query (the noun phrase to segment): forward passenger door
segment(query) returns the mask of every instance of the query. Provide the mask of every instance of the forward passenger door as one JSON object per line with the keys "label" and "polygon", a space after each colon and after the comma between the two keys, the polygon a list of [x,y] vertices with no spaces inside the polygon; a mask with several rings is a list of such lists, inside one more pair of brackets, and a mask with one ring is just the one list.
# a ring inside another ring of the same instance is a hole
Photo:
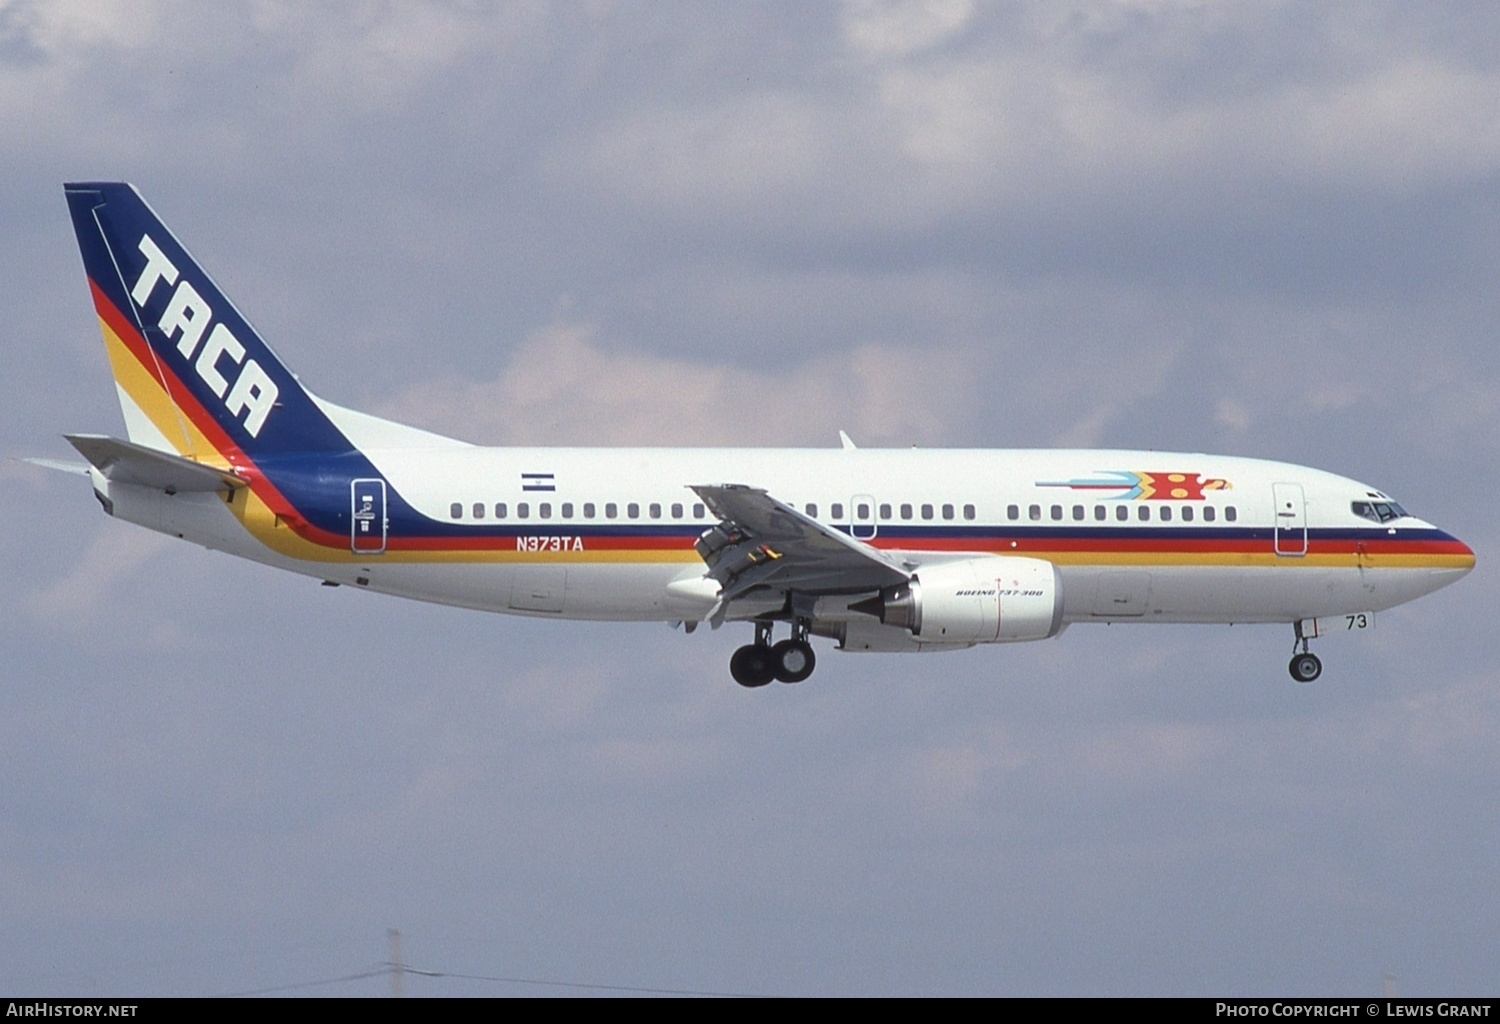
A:
{"label": "forward passenger door", "polygon": [[1299,557],[1306,554],[1308,545],[1304,490],[1301,485],[1290,483],[1277,483],[1272,485],[1275,516],[1274,539],[1274,551],[1280,556]]}

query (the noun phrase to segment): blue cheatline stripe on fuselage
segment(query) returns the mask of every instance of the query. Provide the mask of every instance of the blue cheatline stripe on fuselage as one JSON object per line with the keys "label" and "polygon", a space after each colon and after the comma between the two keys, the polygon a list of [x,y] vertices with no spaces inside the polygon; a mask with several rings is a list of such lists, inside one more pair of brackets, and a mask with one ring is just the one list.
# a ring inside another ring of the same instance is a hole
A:
{"label": "blue cheatline stripe on fuselage", "polygon": [[[1145,525],[1130,526],[1081,525],[1062,523],[1051,525],[1028,525],[1002,523],[994,525],[913,527],[880,524],[875,541],[880,542],[895,540],[917,542],[947,539],[991,540],[996,538],[1077,541],[1180,541],[1271,542],[1276,530],[1270,526],[1246,526],[1222,527]],[[1398,528],[1394,532],[1385,527],[1374,529],[1337,527],[1325,528],[1307,529],[1308,542],[1355,542],[1384,544],[1404,542],[1458,542],[1453,536],[1437,528]],[[837,525],[832,528],[851,535],[849,526]]]}

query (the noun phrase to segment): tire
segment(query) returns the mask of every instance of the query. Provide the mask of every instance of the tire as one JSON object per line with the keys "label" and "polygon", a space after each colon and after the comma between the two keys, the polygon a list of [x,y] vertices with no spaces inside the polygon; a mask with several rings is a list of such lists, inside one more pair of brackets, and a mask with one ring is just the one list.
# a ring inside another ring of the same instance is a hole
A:
{"label": "tire", "polygon": [[812,647],[807,641],[787,639],[776,644],[771,650],[771,656],[775,678],[784,683],[798,683],[808,678],[815,668],[816,660]]}
{"label": "tire", "polygon": [[1289,671],[1293,679],[1301,683],[1311,683],[1320,676],[1322,669],[1321,661],[1316,655],[1309,653],[1303,653],[1294,656],[1289,665]]}
{"label": "tire", "polygon": [[730,673],[737,683],[748,688],[764,686],[775,678],[775,660],[772,655],[771,648],[761,645],[750,644],[738,648],[730,659]]}

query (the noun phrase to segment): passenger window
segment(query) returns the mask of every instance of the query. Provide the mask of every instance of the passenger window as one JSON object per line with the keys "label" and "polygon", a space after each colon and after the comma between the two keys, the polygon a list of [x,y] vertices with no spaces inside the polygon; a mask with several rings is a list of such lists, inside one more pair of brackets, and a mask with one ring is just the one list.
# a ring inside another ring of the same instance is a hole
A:
{"label": "passenger window", "polygon": [[843,513],[844,511],[842,503],[836,503],[831,504],[831,516],[833,520],[838,521],[843,519]]}
{"label": "passenger window", "polygon": [[856,518],[862,521],[867,521],[870,516],[870,506],[865,503],[859,503],[856,507]]}
{"label": "passenger window", "polygon": [[450,505],[450,517],[457,520],[462,518],[463,510],[462,503],[455,502]]}
{"label": "passenger window", "polygon": [[1053,505],[1050,509],[1050,516],[1053,521],[1061,521],[1063,518],[1063,508],[1059,505]]}
{"label": "passenger window", "polygon": [[518,518],[523,519],[529,518],[530,511],[529,504],[521,501],[517,506],[516,510]]}
{"label": "passenger window", "polygon": [[1105,520],[1107,515],[1107,510],[1105,506],[1101,505],[1096,505],[1094,508],[1094,519],[1101,522]]}
{"label": "passenger window", "polygon": [[974,505],[970,504],[965,504],[963,507],[964,520],[973,521],[976,517],[976,509]]}
{"label": "passenger window", "polygon": [[593,519],[596,515],[596,507],[594,503],[590,502],[586,502],[583,506],[583,514],[585,519]]}
{"label": "passenger window", "polygon": [[1160,519],[1165,522],[1171,521],[1172,517],[1172,510],[1170,506],[1163,506],[1160,510]]}
{"label": "passenger window", "polygon": [[934,507],[930,504],[923,504],[921,507],[921,516],[923,520],[931,520],[934,516]]}
{"label": "passenger window", "polygon": [[638,503],[627,503],[627,517],[630,519],[638,519],[640,514],[640,508]]}
{"label": "passenger window", "polygon": [[1128,520],[1129,511],[1127,505],[1121,504],[1116,506],[1116,520],[1123,522]]}
{"label": "passenger window", "polygon": [[1192,522],[1194,519],[1194,509],[1190,506],[1184,506],[1182,510],[1182,520],[1185,522]]}
{"label": "passenger window", "polygon": [[618,507],[616,503],[611,502],[605,504],[605,517],[611,520],[616,519],[618,514]]}
{"label": "passenger window", "polygon": [[693,506],[693,515],[695,519],[704,519],[706,515],[705,505],[702,503],[695,503]]}
{"label": "passenger window", "polygon": [[954,519],[955,512],[953,504],[944,504],[942,507],[942,518],[945,520],[950,520]]}
{"label": "passenger window", "polygon": [[561,517],[564,519],[572,519],[574,516],[574,507],[572,503],[564,503],[561,507]]}
{"label": "passenger window", "polygon": [[1031,521],[1040,521],[1042,517],[1041,506],[1033,504],[1028,507],[1028,516]]}
{"label": "passenger window", "polygon": [[1138,507],[1138,519],[1143,522],[1149,521],[1150,517],[1150,509],[1148,505],[1143,504]]}
{"label": "passenger window", "polygon": [[913,505],[904,502],[900,507],[900,515],[903,520],[910,520],[913,516]]}
{"label": "passenger window", "polygon": [[1225,510],[1225,517],[1226,521],[1231,522],[1237,521],[1237,509],[1233,506],[1228,506]]}
{"label": "passenger window", "polygon": [[541,503],[539,506],[539,518],[544,519],[550,519],[552,515],[552,507],[550,503]]}
{"label": "passenger window", "polygon": [[1203,510],[1203,518],[1205,522],[1213,522],[1216,518],[1216,509],[1211,506],[1206,506]]}
{"label": "passenger window", "polygon": [[502,502],[495,505],[495,517],[498,519],[505,519],[508,513],[507,504]]}
{"label": "passenger window", "polygon": [[672,518],[677,519],[683,518],[684,510],[682,503],[673,503],[671,506],[671,514]]}
{"label": "passenger window", "polygon": [[1007,513],[1008,519],[1014,521],[1019,519],[1019,506],[1012,504],[1007,507]]}
{"label": "passenger window", "polygon": [[806,515],[811,518],[816,518],[817,514],[817,505],[814,503],[807,503],[804,510]]}
{"label": "passenger window", "polygon": [[891,518],[892,512],[892,506],[888,503],[882,503],[879,507],[879,518],[883,521],[887,521]]}
{"label": "passenger window", "polygon": [[1072,518],[1076,521],[1082,521],[1085,517],[1085,511],[1083,505],[1074,505],[1072,511]]}

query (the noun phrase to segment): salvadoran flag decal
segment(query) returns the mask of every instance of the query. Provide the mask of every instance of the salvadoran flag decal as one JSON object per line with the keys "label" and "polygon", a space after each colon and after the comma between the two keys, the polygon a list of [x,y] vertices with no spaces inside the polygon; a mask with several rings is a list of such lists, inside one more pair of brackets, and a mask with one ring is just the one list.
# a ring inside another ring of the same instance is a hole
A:
{"label": "salvadoran flag decal", "polygon": [[556,490],[554,473],[522,473],[521,475],[521,490],[526,491],[540,491],[551,492]]}

